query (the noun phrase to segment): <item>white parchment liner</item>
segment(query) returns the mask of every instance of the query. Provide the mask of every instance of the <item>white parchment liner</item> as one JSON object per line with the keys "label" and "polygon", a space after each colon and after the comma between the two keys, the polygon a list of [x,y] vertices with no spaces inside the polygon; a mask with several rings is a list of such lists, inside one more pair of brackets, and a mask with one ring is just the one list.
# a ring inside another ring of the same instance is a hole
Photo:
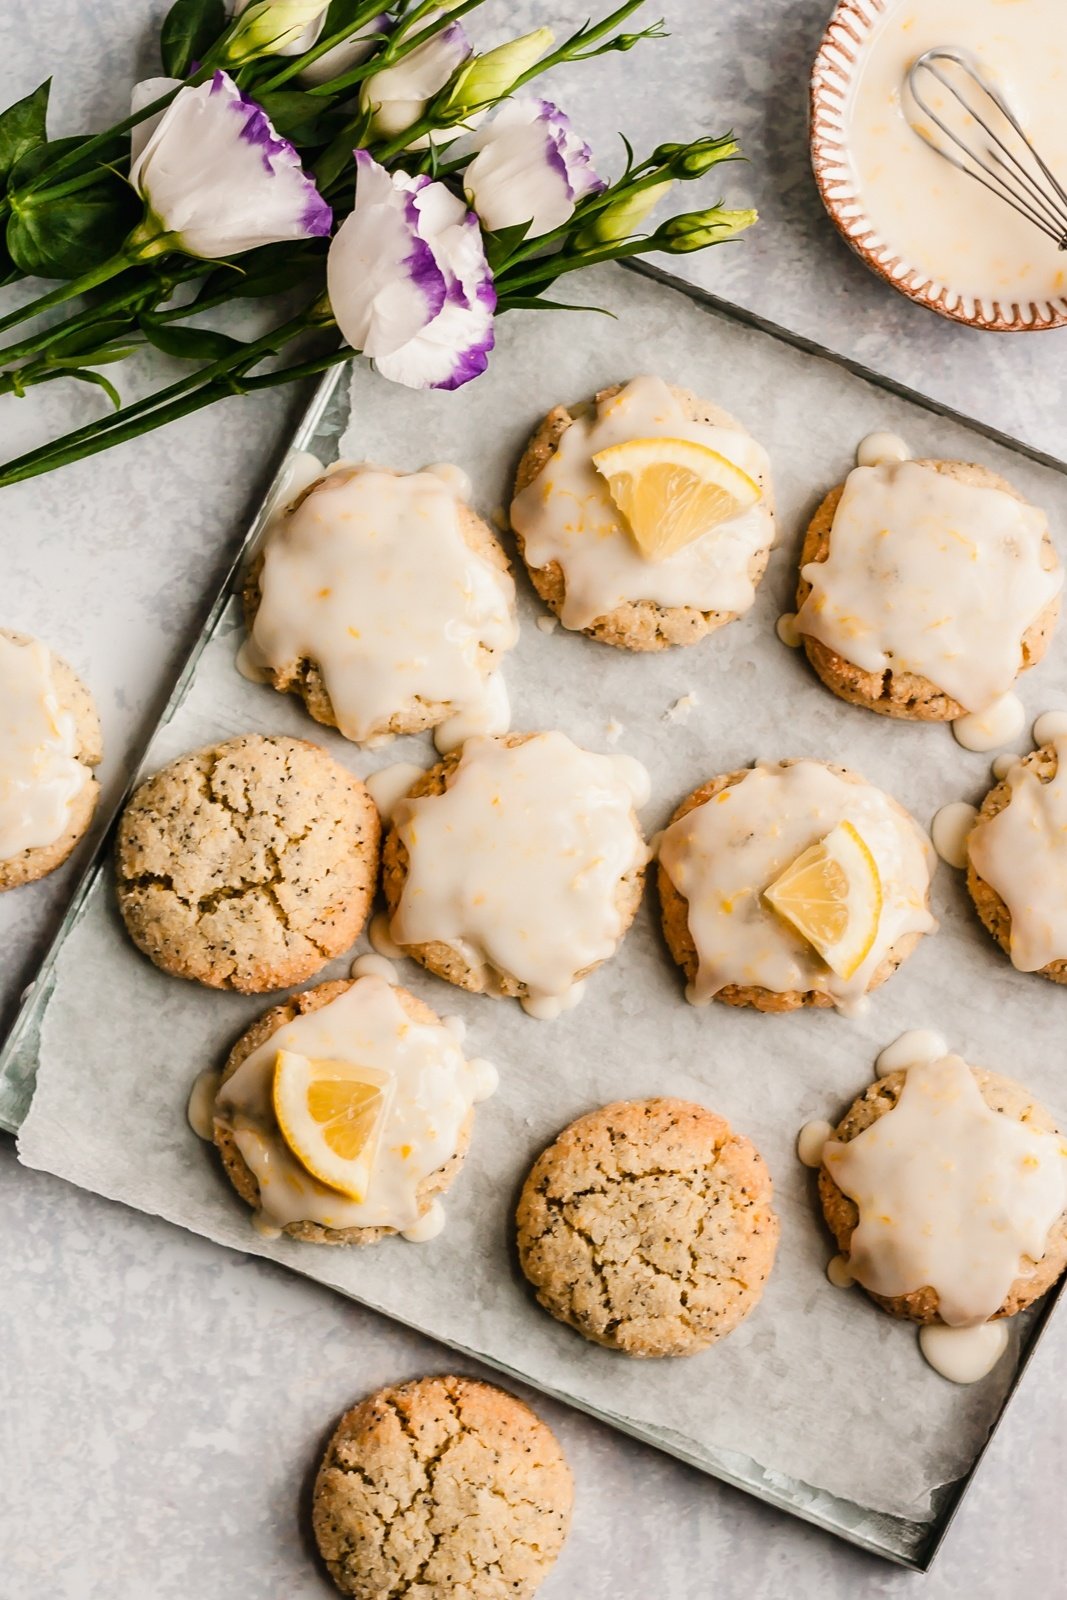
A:
{"label": "white parchment liner", "polygon": [[[972,1060],[1020,1078],[1054,1109],[1067,1101],[1059,1086],[1067,991],[1015,972],[977,924],[958,875],[941,866],[933,894],[941,925],[856,1022],[823,1013],[773,1017],[722,1007],[692,1010],[662,946],[651,892],[618,957],[592,978],[581,1006],[554,1023],[534,1022],[513,1003],[466,996],[405,963],[402,979],[439,1011],[467,1019],[471,1050],[498,1062],[502,1087],[479,1111],[467,1167],[447,1200],[448,1228],[434,1243],[346,1251],[262,1240],[183,1115],[190,1083],[270,1001],[209,992],[158,973],[124,938],[106,875],[64,947],[43,1028],[37,1092],[20,1140],[21,1160],[239,1249],[274,1258],[410,1323],[740,1478],[782,1486],[784,1478],[890,1516],[929,1521],[934,1490],[965,1473],[995,1419],[1013,1374],[1012,1356],[973,1389],[954,1388],[921,1362],[914,1331],[824,1279],[831,1245],[816,1211],[813,1179],[794,1159],[795,1131],[810,1117],[836,1117],[870,1079],[875,1053],[906,1027],[934,1026]],[[557,726],[588,747],[605,751],[612,718],[625,726],[617,746],[650,766],[654,794],[643,816],[650,834],[698,782],[756,759],[805,755],[850,765],[893,794],[925,824],[944,801],[980,797],[989,783],[987,759],[960,750],[947,727],[895,723],[838,703],[773,633],[778,612],[792,607],[796,551],[806,518],[824,491],[847,473],[861,435],[885,427],[904,434],[916,454],[985,461],[1048,510],[1057,535],[1067,526],[1067,480],[814,357],[697,307],[681,294],[613,268],[582,277],[581,296],[618,316],[517,313],[502,319],[490,374],[456,394],[411,394],[357,370],[343,455],[408,468],[448,458],[471,472],[477,506],[488,516],[508,501],[509,477],[526,436],[547,409],[639,372],[659,372],[728,408],[770,449],[779,514],[779,545],[750,615],[700,645],[643,657],[534,625],[543,610],[521,579],[522,642],[506,664],[517,729]],[[783,1232],[777,1264],[755,1314],[721,1345],[689,1359],[641,1363],[593,1347],[537,1309],[513,1261],[510,1215],[530,1160],[573,1116],[610,1099],[658,1093],[702,1099],[757,1142],[773,1173]],[[293,732],[320,741],[360,774],[398,760],[433,760],[427,736],[365,755],[307,719],[298,702],[244,682],[232,668],[241,630],[234,603],[205,652],[184,705],[154,741],[149,768],[203,743],[248,730]],[[1021,691],[1031,715],[1067,703],[1067,629]],[[686,720],[666,721],[667,708],[688,692],[698,697]]]}

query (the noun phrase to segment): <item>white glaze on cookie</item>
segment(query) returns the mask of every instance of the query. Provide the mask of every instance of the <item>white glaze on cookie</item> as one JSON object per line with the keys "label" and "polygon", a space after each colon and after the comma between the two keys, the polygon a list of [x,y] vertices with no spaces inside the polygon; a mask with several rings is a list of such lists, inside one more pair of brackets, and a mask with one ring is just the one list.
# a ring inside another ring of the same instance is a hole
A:
{"label": "white glaze on cookie", "polygon": [[890,1297],[910,1294],[928,1285],[937,1292],[940,1319],[952,1327],[981,1324],[1000,1308],[1013,1282],[1044,1255],[1049,1232],[1067,1206],[1067,1143],[1062,1136],[1030,1127],[989,1107],[968,1064],[951,1054],[938,1061],[917,1062],[909,1068],[897,1104],[848,1142],[828,1141],[822,1161],[840,1189],[858,1205],[859,1220],[850,1240],[849,1265],[856,1280],[875,1293]]}
{"label": "white glaze on cookie", "polygon": [[413,763],[398,762],[380,769],[365,778],[364,782],[384,824],[389,822],[398,801],[406,795],[417,780],[424,775],[425,769]]}
{"label": "white glaze on cookie", "polygon": [[[523,539],[527,563],[537,569],[558,561],[566,583],[560,621],[568,629],[582,629],[626,602],[650,601],[664,607],[692,607],[702,611],[744,613],[755,598],[749,564],[774,542],[774,524],[766,493],[769,469],[765,451],[742,429],[691,421],[666,383],[655,377],[640,377],[625,385],[619,393],[576,417],[560,438],[558,448],[533,481],[515,497],[511,507],[511,523]],[[651,562],[644,556],[625,525],[591,456],[609,446],[640,438],[677,438],[705,445],[731,461],[762,486],[763,496],[750,510],[706,532],[666,559]]]}
{"label": "white glaze on cookie", "polygon": [[1025,725],[1025,708],[1016,694],[1008,692],[999,696],[981,711],[968,712],[952,721],[952,731],[958,743],[965,749],[979,753],[986,753],[1016,738]]}
{"label": "white glaze on cookie", "polygon": [[70,825],[72,805],[90,779],[89,769],[77,760],[78,738],[75,715],[61,708],[54,680],[51,656],[45,645],[33,639],[21,644],[0,634],[0,861],[8,861],[28,849],[45,848],[62,838]]}
{"label": "white glaze on cookie", "polygon": [[898,462],[910,459],[911,453],[906,441],[894,433],[885,431],[874,431],[863,438],[857,447],[856,454],[856,465],[871,467],[887,463]]}
{"label": "white glaze on cookie", "polygon": [[507,974],[527,986],[534,1015],[570,998],[579,973],[612,955],[625,926],[618,902],[620,881],[648,861],[648,850],[631,813],[648,795],[648,774],[632,757],[595,755],[580,749],[561,733],[549,732],[513,745],[490,739],[469,740],[442,794],[400,801],[394,823],[409,856],[403,891],[391,921],[390,936],[401,946],[443,941],[493,986],[493,972]]}
{"label": "white glaze on cookie", "polygon": [[941,807],[934,816],[931,826],[931,838],[938,855],[949,865],[958,869],[965,867],[967,858],[966,840],[978,816],[977,808],[968,802],[956,801]]}
{"label": "white glaze on cookie", "polygon": [[303,659],[318,663],[341,733],[362,742],[382,733],[392,718],[416,702],[448,703],[456,715],[500,731],[506,726],[506,690],[492,662],[517,641],[513,579],[466,541],[460,523],[461,500],[437,470],[403,475],[375,469],[346,467],[322,478],[272,531],[266,542],[252,639],[257,659],[278,672]]}
{"label": "white glaze on cookie", "polygon": [[968,1384],[978,1381],[989,1373],[1006,1351],[1008,1340],[1008,1329],[1004,1319],[968,1327],[952,1327],[936,1324],[923,1325],[918,1332],[920,1349],[928,1364],[942,1376],[957,1384]]}
{"label": "white glaze on cookie", "polygon": [[942,1059],[950,1053],[945,1037],[935,1030],[925,1029],[906,1030],[881,1051],[876,1060],[876,1076],[883,1076],[894,1071],[907,1069],[919,1063],[928,1063]]}
{"label": "white glaze on cookie", "polygon": [[1034,770],[1017,761],[1006,775],[1012,796],[1001,812],[978,823],[968,837],[968,857],[978,875],[1002,898],[1011,916],[1010,955],[1014,967],[1030,973],[1067,956],[1067,735],[1061,735],[1051,743],[1058,762],[1055,778],[1043,783]]}
{"label": "white glaze on cookie", "polygon": [[217,1070],[206,1069],[195,1078],[187,1105],[187,1119],[192,1130],[202,1141],[211,1142],[213,1138],[214,1107],[222,1075]]}
{"label": "white glaze on cookie", "polygon": [[[813,991],[826,993],[840,1008],[861,998],[881,962],[906,934],[931,931],[936,925],[926,903],[934,855],[928,840],[916,823],[882,792],[863,782],[850,782],[815,761],[800,761],[785,765],[759,765],[667,828],[659,845],[659,859],[675,888],[688,901],[688,926],[700,960],[697,976],[686,997],[702,1005],[727,985],[759,986],[774,992]],[[867,957],[849,980],[834,975],[809,944],[765,904],[762,892],[808,848],[844,819],[852,823],[875,858],[882,884],[883,904],[876,936]]]}
{"label": "white glaze on cookie", "polygon": [[833,1132],[832,1124],[824,1120],[817,1119],[803,1125],[798,1135],[796,1149],[797,1157],[804,1166],[817,1169],[822,1163],[822,1149]]}
{"label": "white glaze on cookie", "polygon": [[1039,747],[1067,734],[1067,710],[1050,710],[1037,718],[1033,726],[1032,735],[1034,746]]}
{"label": "white glaze on cookie", "polygon": [[1022,666],[1022,636],[1060,591],[1063,572],[1044,568],[1045,514],[999,489],[966,482],[914,461],[855,468],[849,475],[833,519],[827,560],[805,564],[801,576],[813,586],[798,615],[798,628],[865,672],[909,672],[925,677],[971,712],[983,712],[1010,689]]}
{"label": "white glaze on cookie", "polygon": [[[219,1089],[214,1119],[232,1130],[237,1146],[260,1186],[260,1215],[276,1228],[297,1222],[314,1222],[333,1229],[390,1227],[402,1232],[415,1227],[422,1213],[417,1193],[420,1184],[453,1156],[471,1106],[484,1095],[488,1081],[482,1064],[467,1062],[453,1033],[441,1023],[417,1021],[402,1006],[395,990],[379,976],[364,976],[329,1004],[290,1020],[252,1053]],[[283,1141],[271,1106],[275,1062],[281,1049],[313,1059],[359,1064],[388,1074],[392,1092],[366,1200],[357,1202],[328,1188],[309,1175]]]}

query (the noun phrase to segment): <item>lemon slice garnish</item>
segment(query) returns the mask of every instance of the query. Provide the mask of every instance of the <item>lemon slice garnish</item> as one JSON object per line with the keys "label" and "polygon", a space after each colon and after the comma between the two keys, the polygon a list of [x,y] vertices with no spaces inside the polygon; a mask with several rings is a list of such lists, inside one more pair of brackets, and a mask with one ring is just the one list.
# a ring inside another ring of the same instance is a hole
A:
{"label": "lemon slice garnish", "polygon": [[712,529],[749,509],[760,498],[760,486],[733,462],[704,444],[673,438],[631,439],[593,454],[592,462],[607,482],[612,499],[625,520],[642,555],[650,561],[663,561]]}
{"label": "lemon slice garnish", "polygon": [[764,892],[765,901],[814,948],[834,973],[844,979],[851,978],[866,959],[876,939],[883,901],[881,881],[873,855],[853,824],[843,820],[818,842],[803,852]]}
{"label": "lemon slice garnish", "polygon": [[311,1059],[294,1052],[278,1050],[272,1086],[272,1101],[277,1124],[287,1147],[309,1174],[330,1188],[354,1200],[362,1202],[367,1196],[384,1117],[390,1096],[390,1077],[379,1069],[335,1060]]}

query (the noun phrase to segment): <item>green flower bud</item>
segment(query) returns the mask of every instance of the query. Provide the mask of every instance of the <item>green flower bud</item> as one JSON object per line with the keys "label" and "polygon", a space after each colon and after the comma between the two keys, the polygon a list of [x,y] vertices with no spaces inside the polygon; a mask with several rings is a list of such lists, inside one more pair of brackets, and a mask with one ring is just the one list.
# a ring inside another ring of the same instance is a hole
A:
{"label": "green flower bud", "polygon": [[686,253],[698,250],[732,237],[757,222],[758,214],[755,210],[730,210],[719,206],[704,210],[681,214],[670,219],[657,230],[654,239],[658,247],[673,253]]}
{"label": "green flower bud", "polygon": [[517,80],[551,48],[555,37],[549,28],[540,28],[528,34],[471,59],[460,72],[439,114],[444,118],[457,119],[463,114],[494,103],[507,95]]}
{"label": "green flower bud", "polygon": [[705,138],[686,144],[663,144],[654,151],[651,160],[654,164],[664,167],[674,176],[685,179],[691,179],[701,176],[721,161],[731,159],[739,154],[740,148],[738,141],[729,135],[721,139]]}
{"label": "green flower bud", "polygon": [[619,242],[633,235],[661,198],[672,186],[672,179],[667,179],[623,195],[593,216],[587,226],[581,229],[573,241],[578,250],[590,250],[600,245]]}
{"label": "green flower bud", "polygon": [[292,54],[310,48],[321,28],[326,8],[321,0],[245,0],[236,7],[234,31],[226,44],[225,59],[230,64],[239,64],[265,54]]}

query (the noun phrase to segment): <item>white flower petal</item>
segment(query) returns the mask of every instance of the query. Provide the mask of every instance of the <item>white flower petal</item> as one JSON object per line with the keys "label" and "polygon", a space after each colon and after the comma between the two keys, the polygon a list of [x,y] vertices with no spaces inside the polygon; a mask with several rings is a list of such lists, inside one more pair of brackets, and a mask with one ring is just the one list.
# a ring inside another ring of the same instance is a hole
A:
{"label": "white flower petal", "polygon": [[[167,77],[158,77],[143,80],[134,85],[131,95],[130,112],[135,115],[171,91],[181,89],[184,80]],[[137,161],[165,113],[164,109],[135,126],[130,132],[131,150],[131,159]]]}
{"label": "white flower petal", "polygon": [[[388,139],[395,137],[417,121],[428,101],[444,87],[458,67],[471,55],[471,45],[460,23],[453,21],[390,67],[383,68],[365,81],[360,92],[360,107],[365,112],[373,112],[372,129],[378,136]],[[434,19],[432,14],[420,19],[420,29]]]}
{"label": "white flower petal", "polygon": [[464,144],[476,154],[464,173],[464,185],[468,200],[491,232],[529,222],[531,239],[551,231],[566,222],[580,198],[603,185],[593,169],[589,147],[574,132],[567,117],[551,102],[519,97],[505,104],[488,124]]}
{"label": "white flower petal", "polygon": [[298,74],[297,81],[301,86],[312,87],[326,83],[361,64],[369,57],[378,36],[389,27],[389,19],[383,14],[372,20],[365,28],[328,50]]}
{"label": "white flower petal", "polygon": [[[267,0],[267,7],[255,21],[254,34],[250,41],[269,54],[290,57],[302,55],[317,42],[324,26],[328,5],[321,7],[315,16],[315,0]],[[251,5],[258,5],[261,0],[236,0],[233,13],[236,18]]]}
{"label": "white flower petal", "polygon": [[173,234],[186,254],[217,260],[263,244],[326,235],[330,231],[332,215],[290,144],[278,136],[261,108],[243,96],[226,73],[218,72],[209,83],[180,89],[130,168],[130,179],[164,232]]}

